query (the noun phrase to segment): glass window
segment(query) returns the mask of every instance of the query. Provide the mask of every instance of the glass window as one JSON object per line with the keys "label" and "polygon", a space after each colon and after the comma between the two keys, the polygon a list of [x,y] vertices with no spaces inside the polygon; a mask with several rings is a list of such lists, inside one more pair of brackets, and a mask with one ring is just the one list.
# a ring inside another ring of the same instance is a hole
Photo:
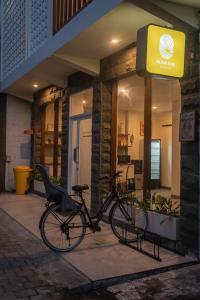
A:
{"label": "glass window", "polygon": [[62,126],[62,101],[57,101],[59,102],[55,102],[47,104],[43,111],[44,115],[43,121],[44,123],[43,127],[42,148],[43,157],[42,159],[44,164],[48,167],[49,175],[51,176],[60,177],[61,175],[61,148]]}
{"label": "glass window", "polygon": [[92,89],[88,89],[81,92],[80,93],[74,94],[71,97],[71,104],[70,115],[72,116],[87,113],[92,112],[93,95],[93,91]]}
{"label": "glass window", "polygon": [[138,187],[142,189],[142,171],[143,149],[144,131],[144,82],[143,78],[137,76],[133,76],[119,81],[118,90],[118,115],[117,138],[117,169],[123,171],[123,178],[124,184],[128,184],[128,182],[132,182],[135,172],[135,164],[138,168],[138,173],[136,177],[138,177]]}
{"label": "glass window", "polygon": [[[166,197],[179,198],[180,192],[180,154],[179,131],[179,118],[181,106],[181,94],[179,80],[170,80],[152,79],[152,109],[151,122],[152,126],[151,131],[151,185],[152,193],[156,192]],[[118,86],[118,109],[117,132],[117,170],[124,170],[122,181],[127,188],[130,182],[134,182],[137,195],[142,195],[143,183],[144,138],[144,94],[145,90],[143,78],[134,75],[130,77],[120,80]]]}
{"label": "glass window", "polygon": [[48,166],[49,172],[50,175],[53,176],[53,167],[54,149],[54,105],[55,104],[51,103],[46,106],[45,119],[45,130],[44,135],[45,133],[44,150],[44,164]]}

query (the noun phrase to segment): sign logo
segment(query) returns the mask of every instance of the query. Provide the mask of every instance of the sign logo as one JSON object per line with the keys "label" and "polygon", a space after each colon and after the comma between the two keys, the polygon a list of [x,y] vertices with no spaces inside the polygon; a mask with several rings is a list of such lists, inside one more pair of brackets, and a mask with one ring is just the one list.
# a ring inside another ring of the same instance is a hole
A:
{"label": "sign logo", "polygon": [[173,57],[174,53],[174,41],[171,35],[169,34],[163,34],[160,38],[160,42],[159,46],[160,54],[163,59],[169,59]]}
{"label": "sign logo", "polygon": [[180,31],[169,28],[159,26],[151,24],[142,28],[138,31],[137,42],[137,49],[136,68],[138,75],[165,77],[170,77],[179,78],[183,77],[184,73],[185,53],[185,33]]}

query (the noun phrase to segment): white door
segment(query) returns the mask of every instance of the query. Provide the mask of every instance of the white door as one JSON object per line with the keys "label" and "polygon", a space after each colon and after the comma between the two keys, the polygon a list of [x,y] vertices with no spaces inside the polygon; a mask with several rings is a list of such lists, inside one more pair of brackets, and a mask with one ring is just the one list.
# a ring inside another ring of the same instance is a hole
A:
{"label": "white door", "polygon": [[[69,156],[69,185],[70,193],[73,185],[80,184],[87,184],[91,189],[91,164],[92,142],[92,121],[91,117],[79,117],[71,119],[71,144]],[[87,206],[90,207],[90,203],[91,193],[89,189],[84,195],[86,202]]]}

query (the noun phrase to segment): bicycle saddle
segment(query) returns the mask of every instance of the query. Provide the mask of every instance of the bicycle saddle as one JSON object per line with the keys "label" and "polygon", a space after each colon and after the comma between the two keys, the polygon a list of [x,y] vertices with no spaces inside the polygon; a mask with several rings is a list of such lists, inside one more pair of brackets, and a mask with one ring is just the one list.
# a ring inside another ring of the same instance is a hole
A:
{"label": "bicycle saddle", "polygon": [[72,186],[72,190],[76,192],[81,192],[85,190],[88,190],[89,188],[90,187],[86,184],[82,185],[78,185]]}

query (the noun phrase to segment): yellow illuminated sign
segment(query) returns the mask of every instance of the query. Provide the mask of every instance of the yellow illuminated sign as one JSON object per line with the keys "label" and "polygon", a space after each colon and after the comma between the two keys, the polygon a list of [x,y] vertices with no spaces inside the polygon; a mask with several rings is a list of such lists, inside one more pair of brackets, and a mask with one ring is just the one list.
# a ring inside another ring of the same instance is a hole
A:
{"label": "yellow illuminated sign", "polygon": [[179,78],[183,77],[184,73],[185,46],[185,35],[183,32],[167,28],[154,25],[149,25],[139,31],[138,38],[139,42],[137,46],[137,71],[140,73],[146,73],[150,75],[156,75],[174,77]]}

